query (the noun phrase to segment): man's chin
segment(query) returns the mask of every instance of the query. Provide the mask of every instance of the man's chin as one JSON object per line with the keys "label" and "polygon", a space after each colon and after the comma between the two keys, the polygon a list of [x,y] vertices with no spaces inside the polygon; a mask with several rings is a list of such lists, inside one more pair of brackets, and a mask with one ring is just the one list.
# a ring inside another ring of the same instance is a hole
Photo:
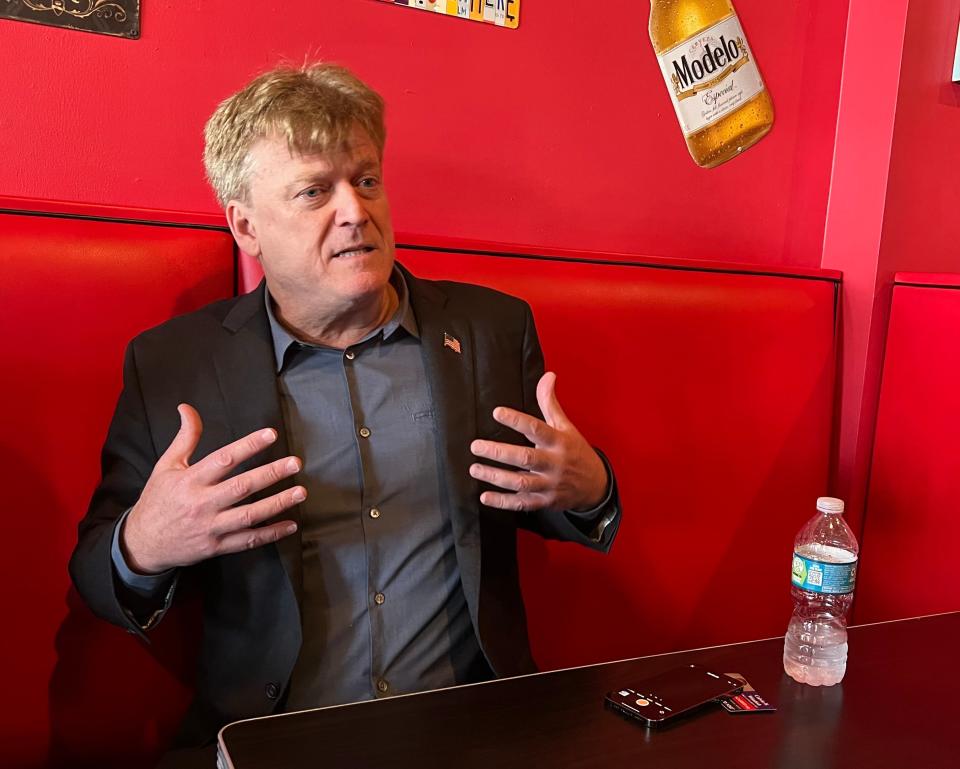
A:
{"label": "man's chin", "polygon": [[389,285],[392,269],[379,268],[361,271],[349,277],[341,286],[343,295],[350,296],[360,301],[373,299],[382,295]]}

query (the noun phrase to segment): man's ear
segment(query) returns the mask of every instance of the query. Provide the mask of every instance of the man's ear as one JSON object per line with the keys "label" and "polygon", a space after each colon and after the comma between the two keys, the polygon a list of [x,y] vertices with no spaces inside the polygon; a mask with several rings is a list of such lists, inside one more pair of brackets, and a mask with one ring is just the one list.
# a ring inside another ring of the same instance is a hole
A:
{"label": "man's ear", "polygon": [[228,225],[240,250],[259,260],[261,255],[261,247],[255,226],[251,215],[252,211],[250,205],[238,200],[230,200],[227,204],[225,210]]}

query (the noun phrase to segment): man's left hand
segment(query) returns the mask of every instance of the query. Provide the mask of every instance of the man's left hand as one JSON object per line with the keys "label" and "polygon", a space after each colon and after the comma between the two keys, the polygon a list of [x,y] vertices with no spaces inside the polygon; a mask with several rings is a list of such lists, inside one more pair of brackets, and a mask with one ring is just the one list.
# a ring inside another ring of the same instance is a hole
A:
{"label": "man's left hand", "polygon": [[603,500],[607,484],[607,471],[599,456],[565,415],[556,397],[556,374],[547,371],[538,382],[536,396],[545,421],[507,407],[497,407],[493,412],[494,420],[524,435],[534,446],[521,446],[479,439],[472,442],[470,451],[476,456],[519,468],[508,470],[474,462],[470,468],[470,476],[514,493],[484,491],[480,501],[487,506],[518,511],[530,511],[538,509],[571,510],[590,510]]}

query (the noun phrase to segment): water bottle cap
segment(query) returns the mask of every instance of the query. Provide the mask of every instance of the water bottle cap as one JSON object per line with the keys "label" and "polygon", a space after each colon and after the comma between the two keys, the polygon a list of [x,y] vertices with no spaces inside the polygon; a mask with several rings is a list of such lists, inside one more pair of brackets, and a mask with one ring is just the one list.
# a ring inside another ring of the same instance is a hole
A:
{"label": "water bottle cap", "polygon": [[830,497],[819,497],[817,500],[817,510],[824,513],[837,513],[842,514],[844,511],[844,503],[841,499]]}

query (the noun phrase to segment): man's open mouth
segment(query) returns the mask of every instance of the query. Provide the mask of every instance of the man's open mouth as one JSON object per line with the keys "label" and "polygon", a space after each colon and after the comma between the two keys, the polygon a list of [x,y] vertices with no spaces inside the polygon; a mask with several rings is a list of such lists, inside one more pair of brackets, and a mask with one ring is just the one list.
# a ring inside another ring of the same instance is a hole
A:
{"label": "man's open mouth", "polygon": [[360,245],[341,250],[334,253],[333,258],[357,256],[365,254],[375,250],[373,246],[365,245]]}

